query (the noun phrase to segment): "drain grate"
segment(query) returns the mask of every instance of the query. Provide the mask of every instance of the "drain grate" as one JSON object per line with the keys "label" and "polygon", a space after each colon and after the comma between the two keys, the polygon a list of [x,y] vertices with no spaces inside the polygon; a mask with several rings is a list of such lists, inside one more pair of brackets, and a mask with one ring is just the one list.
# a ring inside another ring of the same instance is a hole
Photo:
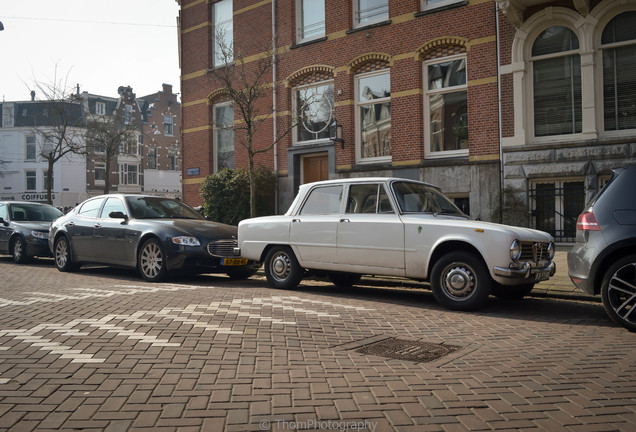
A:
{"label": "drain grate", "polygon": [[428,362],[436,360],[461,348],[457,346],[416,341],[412,341],[394,338],[389,338],[373,343],[369,344],[355,350],[356,352],[401,360],[416,362]]}

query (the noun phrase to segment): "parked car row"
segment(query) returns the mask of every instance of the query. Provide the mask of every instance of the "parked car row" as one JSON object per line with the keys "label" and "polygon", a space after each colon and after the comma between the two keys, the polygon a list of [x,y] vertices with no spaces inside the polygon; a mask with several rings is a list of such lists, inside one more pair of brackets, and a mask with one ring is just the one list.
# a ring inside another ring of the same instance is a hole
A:
{"label": "parked car row", "polygon": [[[555,244],[551,235],[538,230],[470,220],[436,187],[426,183],[396,178],[360,178],[324,181],[302,185],[292,205],[284,215],[248,219],[240,222],[238,227],[208,221],[198,212],[178,200],[144,195],[111,194],[88,199],[65,215],[53,207],[34,203],[0,202],[0,253],[10,253],[16,262],[23,262],[32,256],[52,256],[59,271],[73,271],[83,264],[95,263],[136,269],[147,281],[161,281],[172,271],[224,273],[235,279],[249,278],[263,264],[268,283],[275,288],[293,289],[309,274],[325,275],[337,286],[352,286],[359,282],[362,275],[396,276],[429,282],[435,299],[443,306],[456,310],[473,310],[482,306],[491,294],[501,298],[521,298],[529,293],[537,282],[548,280],[555,272]],[[616,322],[636,332],[636,169],[635,165],[618,171],[581,215],[577,224],[577,242],[568,255],[569,276],[577,287],[590,294],[601,294],[605,309]]]}
{"label": "parked car row", "polygon": [[22,263],[35,256],[53,256],[56,267],[63,272],[76,270],[83,264],[102,264],[137,269],[142,277],[150,282],[164,280],[168,272],[185,271],[193,273],[225,273],[235,279],[248,278],[258,270],[259,264],[234,256],[233,252],[237,239],[237,227],[206,220],[200,213],[176,199],[138,195],[112,194],[87,199],[65,215],[55,207],[44,204],[17,202],[0,202],[0,253],[12,254],[14,262]]}

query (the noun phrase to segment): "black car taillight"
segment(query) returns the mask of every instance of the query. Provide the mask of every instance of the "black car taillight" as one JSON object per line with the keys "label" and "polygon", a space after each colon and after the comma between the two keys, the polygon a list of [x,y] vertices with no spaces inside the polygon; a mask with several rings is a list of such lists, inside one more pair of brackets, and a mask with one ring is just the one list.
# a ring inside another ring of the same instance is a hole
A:
{"label": "black car taillight", "polygon": [[582,231],[601,231],[600,225],[598,223],[593,212],[591,211],[587,211],[579,215],[576,226],[576,229]]}

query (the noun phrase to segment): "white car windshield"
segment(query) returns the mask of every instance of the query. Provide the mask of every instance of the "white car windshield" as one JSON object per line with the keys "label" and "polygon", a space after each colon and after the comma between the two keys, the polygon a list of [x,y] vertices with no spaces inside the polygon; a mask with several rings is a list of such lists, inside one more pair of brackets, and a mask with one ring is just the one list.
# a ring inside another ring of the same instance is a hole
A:
{"label": "white car windshield", "polygon": [[407,182],[394,182],[392,186],[395,196],[402,212],[405,213],[430,213],[450,215],[466,217],[451,201],[435,188],[423,184]]}

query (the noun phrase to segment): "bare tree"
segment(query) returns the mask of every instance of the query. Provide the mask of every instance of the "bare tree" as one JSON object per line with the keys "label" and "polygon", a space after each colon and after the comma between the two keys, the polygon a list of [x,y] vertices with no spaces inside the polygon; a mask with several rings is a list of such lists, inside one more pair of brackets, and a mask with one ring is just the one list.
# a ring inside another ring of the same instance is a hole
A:
{"label": "bare tree", "polygon": [[70,153],[82,153],[84,149],[83,130],[83,121],[81,105],[78,97],[73,92],[73,87],[67,85],[68,79],[68,73],[64,79],[59,78],[56,65],[54,78],[48,84],[34,80],[35,89],[31,93],[34,100],[37,94],[41,109],[33,111],[33,131],[36,136],[37,150],[38,155],[47,162],[46,184],[47,202],[52,205],[53,171],[55,163]]}
{"label": "bare tree", "polygon": [[223,65],[215,68],[208,70],[209,75],[219,86],[219,92],[225,94],[233,104],[235,113],[240,117],[231,124],[227,124],[224,119],[220,119],[215,122],[215,127],[219,129],[231,130],[235,132],[235,141],[246,149],[248,157],[248,167],[250,186],[250,213],[253,218],[256,213],[255,171],[254,162],[256,155],[268,152],[283,138],[289,133],[299,121],[292,116],[290,121],[285,124],[281,122],[276,133],[276,138],[264,146],[255,147],[255,138],[261,126],[272,119],[274,112],[273,106],[264,102],[272,94],[271,83],[272,70],[276,60],[274,54],[276,47],[272,45],[263,50],[256,61],[246,61],[242,53],[229,45],[223,29],[216,31],[215,44],[217,61]]}
{"label": "bare tree", "polygon": [[104,194],[108,194],[111,188],[110,171],[111,164],[119,154],[137,148],[137,136],[139,129],[136,122],[127,120],[125,111],[120,110],[116,110],[112,115],[96,116],[87,119],[86,128],[86,155],[96,161],[104,162],[106,171],[104,187]]}

